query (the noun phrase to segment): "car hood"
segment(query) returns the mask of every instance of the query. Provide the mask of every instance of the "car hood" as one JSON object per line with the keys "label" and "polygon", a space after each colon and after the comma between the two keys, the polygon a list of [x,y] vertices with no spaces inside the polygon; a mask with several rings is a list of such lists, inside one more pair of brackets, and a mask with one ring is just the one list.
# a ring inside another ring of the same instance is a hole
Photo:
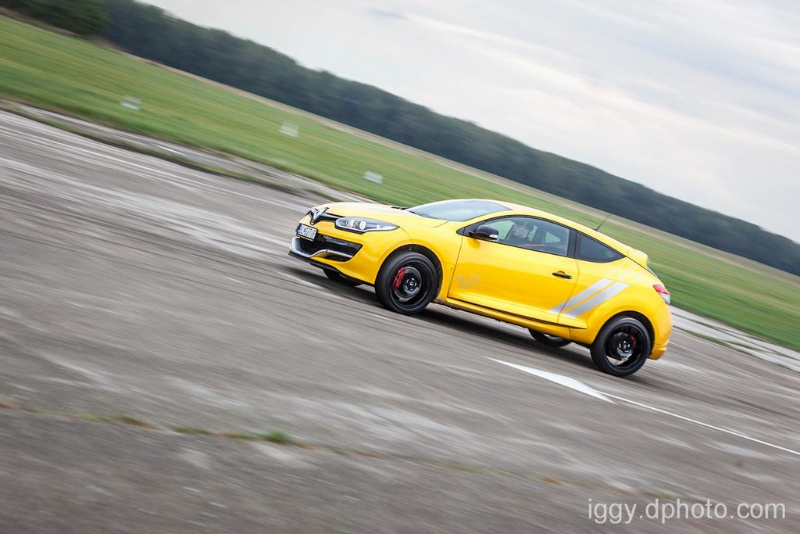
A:
{"label": "car hood", "polygon": [[376,219],[395,224],[402,227],[405,224],[410,224],[418,226],[433,227],[437,227],[447,223],[448,221],[423,217],[402,209],[380,204],[364,203],[332,203],[319,207],[327,209],[328,214],[344,217],[363,217]]}

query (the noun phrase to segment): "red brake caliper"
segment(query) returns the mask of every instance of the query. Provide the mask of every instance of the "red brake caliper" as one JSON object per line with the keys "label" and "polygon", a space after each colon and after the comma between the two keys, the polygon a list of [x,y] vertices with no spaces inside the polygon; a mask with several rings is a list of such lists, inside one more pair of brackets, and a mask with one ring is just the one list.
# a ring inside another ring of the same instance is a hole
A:
{"label": "red brake caliper", "polygon": [[399,289],[400,286],[403,280],[405,273],[405,267],[401,267],[397,272],[393,281],[392,285],[392,289],[395,290]]}
{"label": "red brake caliper", "polygon": [[635,349],[637,344],[636,339],[633,335],[630,335],[630,338],[632,343],[632,347]]}

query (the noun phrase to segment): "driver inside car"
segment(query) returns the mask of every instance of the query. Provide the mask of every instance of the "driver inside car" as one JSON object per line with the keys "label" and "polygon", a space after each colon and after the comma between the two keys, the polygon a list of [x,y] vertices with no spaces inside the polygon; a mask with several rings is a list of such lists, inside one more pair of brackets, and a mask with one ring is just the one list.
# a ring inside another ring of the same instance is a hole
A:
{"label": "driver inside car", "polygon": [[519,246],[530,244],[530,239],[533,228],[532,221],[527,221],[522,223],[515,222],[509,232],[504,243]]}

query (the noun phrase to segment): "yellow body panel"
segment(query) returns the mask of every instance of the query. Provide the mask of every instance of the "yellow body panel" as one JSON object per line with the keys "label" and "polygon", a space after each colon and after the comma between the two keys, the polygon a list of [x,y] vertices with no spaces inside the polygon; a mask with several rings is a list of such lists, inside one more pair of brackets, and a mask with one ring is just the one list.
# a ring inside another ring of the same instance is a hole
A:
{"label": "yellow body panel", "polygon": [[[411,247],[425,249],[434,255],[441,267],[441,283],[437,301],[446,305],[589,345],[608,321],[619,314],[634,314],[643,319],[651,331],[653,346],[650,358],[659,358],[666,350],[672,326],[671,315],[666,304],[652,287],[661,281],[646,268],[647,255],[605,235],[566,219],[526,207],[504,203],[508,210],[461,222],[447,221],[419,216],[400,209],[377,204],[355,203],[332,203],[315,208],[337,217],[366,217],[399,226],[395,230],[358,233],[337,228],[332,220],[321,220],[312,225],[308,214],[298,222],[317,228],[319,234],[361,245],[360,250],[348,261],[339,261],[335,258],[308,258],[312,263],[333,268],[346,276],[370,284],[375,283],[382,265],[394,251]],[[624,255],[622,259],[607,263],[598,263],[481,240],[457,233],[461,229],[488,219],[515,215],[541,218],[572,228],[609,246]],[[571,277],[554,276],[558,273]]]}
{"label": "yellow body panel", "polygon": [[[463,237],[464,240],[447,297],[456,300],[503,311],[510,314],[534,319],[541,322],[558,323],[558,312],[553,313],[552,308],[570,297],[578,274],[577,263],[571,258],[527,250],[498,243]],[[552,272],[562,272],[573,278],[569,279],[554,277]]]}

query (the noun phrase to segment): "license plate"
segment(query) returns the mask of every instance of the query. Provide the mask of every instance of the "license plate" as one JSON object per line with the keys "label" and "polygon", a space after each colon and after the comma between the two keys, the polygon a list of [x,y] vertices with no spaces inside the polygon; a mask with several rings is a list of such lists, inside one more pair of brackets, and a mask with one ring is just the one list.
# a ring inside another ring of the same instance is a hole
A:
{"label": "license plate", "polygon": [[304,224],[300,224],[295,232],[299,236],[309,240],[314,240],[317,234],[317,229]]}

